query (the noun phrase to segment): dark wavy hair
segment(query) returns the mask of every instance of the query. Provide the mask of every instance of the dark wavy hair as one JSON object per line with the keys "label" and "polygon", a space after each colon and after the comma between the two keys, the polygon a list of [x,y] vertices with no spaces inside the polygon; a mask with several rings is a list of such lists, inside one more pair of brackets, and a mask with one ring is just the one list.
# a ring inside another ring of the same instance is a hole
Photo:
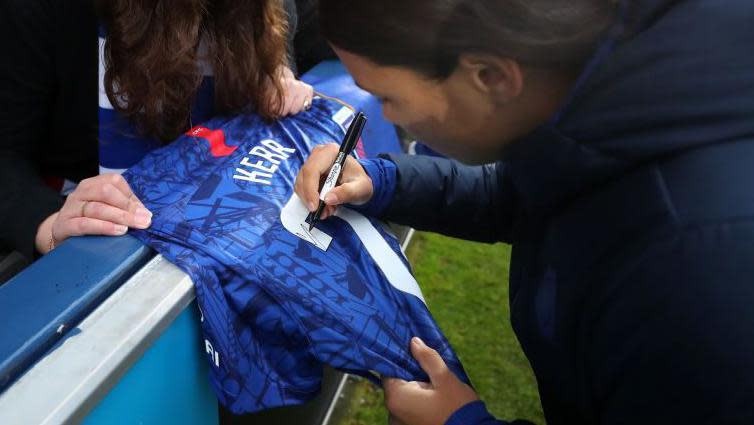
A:
{"label": "dark wavy hair", "polygon": [[344,0],[320,0],[320,22],[323,34],[332,44],[350,52],[361,55],[380,65],[400,66],[415,70],[430,78],[443,79],[452,74],[462,53],[483,53],[514,59],[525,65],[545,69],[560,69],[573,70],[583,65],[595,48],[601,36],[614,20],[618,4],[617,0],[407,0],[362,1]]}
{"label": "dark wavy hair", "polygon": [[[214,74],[215,108],[218,113],[253,111],[268,119],[277,118],[273,105],[282,103],[282,88],[277,72],[287,61],[286,49],[287,21],[281,2],[276,0],[101,0],[97,2],[98,12],[107,32],[104,82],[108,97],[116,110],[136,125],[143,134],[168,141],[185,131],[191,123],[191,105],[204,76],[198,65],[201,58],[211,65]],[[207,57],[200,58],[200,42],[206,44]]]}

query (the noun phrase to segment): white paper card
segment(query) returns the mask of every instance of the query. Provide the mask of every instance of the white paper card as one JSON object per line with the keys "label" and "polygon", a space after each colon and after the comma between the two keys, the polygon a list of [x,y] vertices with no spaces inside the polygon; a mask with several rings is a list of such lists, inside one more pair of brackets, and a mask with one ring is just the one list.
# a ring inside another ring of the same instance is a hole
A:
{"label": "white paper card", "polygon": [[316,228],[316,227],[309,231],[309,224],[305,221],[309,213],[306,207],[299,197],[294,193],[286,205],[281,209],[280,218],[283,225],[289,232],[302,239],[314,245],[321,250],[326,251],[332,241],[332,237]]}

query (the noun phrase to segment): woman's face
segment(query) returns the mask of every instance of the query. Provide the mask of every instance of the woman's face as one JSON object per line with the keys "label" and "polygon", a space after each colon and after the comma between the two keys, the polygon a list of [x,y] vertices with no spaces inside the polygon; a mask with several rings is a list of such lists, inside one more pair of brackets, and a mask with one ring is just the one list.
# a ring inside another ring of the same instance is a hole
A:
{"label": "woman's face", "polygon": [[484,72],[480,69],[459,67],[447,79],[440,81],[430,79],[408,68],[378,65],[362,56],[334,47],[336,52],[358,85],[382,100],[384,118],[408,131],[412,135],[441,153],[468,163],[490,163],[500,158],[503,147],[510,142],[528,133],[548,118],[558,107],[542,93],[532,96],[523,86],[517,91],[507,86],[485,88],[484,83],[497,81],[481,81],[475,72]]}

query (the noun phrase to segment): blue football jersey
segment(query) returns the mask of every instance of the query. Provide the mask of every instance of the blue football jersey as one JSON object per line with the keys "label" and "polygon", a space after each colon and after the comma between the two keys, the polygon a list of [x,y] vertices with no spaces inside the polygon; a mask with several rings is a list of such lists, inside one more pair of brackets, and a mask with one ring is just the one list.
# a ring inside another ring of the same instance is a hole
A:
{"label": "blue football jersey", "polygon": [[211,365],[211,382],[221,403],[236,414],[303,402],[313,397],[319,391],[323,364],[375,379],[375,375],[413,380],[428,380],[408,349],[411,337],[418,336],[438,351],[460,379],[469,382],[460,363],[429,312],[398,243],[377,221],[346,208],[317,225],[321,238],[311,241],[296,235],[284,221],[295,222],[305,210],[293,192],[293,181],[314,145],[340,141],[354,113],[346,106],[331,100],[316,97],[310,110],[271,124],[252,114],[211,120],[167,146],[154,151],[124,174],[134,192],[154,214],[150,229],[131,232],[189,274],[195,285],[205,340],[203,348]]}

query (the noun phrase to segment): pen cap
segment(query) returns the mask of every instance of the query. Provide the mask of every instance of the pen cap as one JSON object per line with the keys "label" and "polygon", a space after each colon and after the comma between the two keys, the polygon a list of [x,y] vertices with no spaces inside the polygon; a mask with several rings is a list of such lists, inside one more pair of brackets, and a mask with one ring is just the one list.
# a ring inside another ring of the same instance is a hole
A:
{"label": "pen cap", "polygon": [[366,116],[361,112],[359,112],[349,127],[349,130],[343,143],[341,146],[341,151],[347,154],[350,154],[357,144],[367,120]]}
{"label": "pen cap", "polygon": [[366,117],[363,112],[358,112],[355,118],[351,122],[348,128],[340,147],[340,152],[350,153],[349,152],[355,145],[359,138],[365,122]]}

